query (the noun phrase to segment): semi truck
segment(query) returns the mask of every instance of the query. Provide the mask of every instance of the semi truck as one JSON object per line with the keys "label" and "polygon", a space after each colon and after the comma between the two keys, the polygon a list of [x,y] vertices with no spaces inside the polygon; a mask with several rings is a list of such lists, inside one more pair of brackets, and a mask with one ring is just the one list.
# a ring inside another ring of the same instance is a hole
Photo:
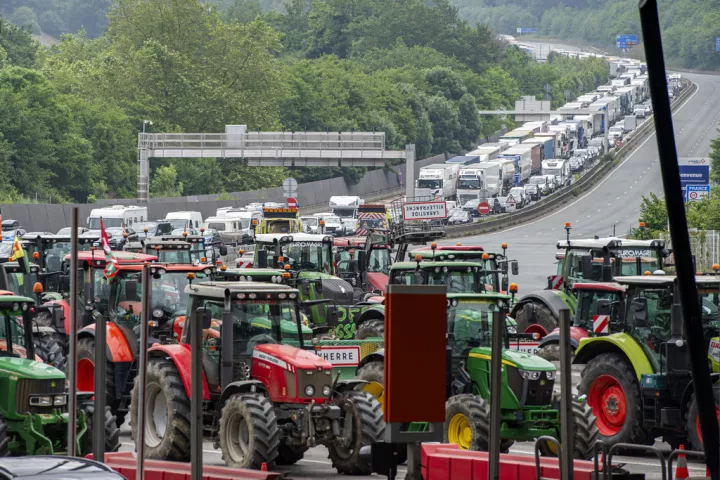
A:
{"label": "semi truck", "polygon": [[516,145],[503,152],[504,153],[498,157],[513,160],[515,167],[515,172],[513,186],[520,186],[528,180],[532,174],[532,145]]}
{"label": "semi truck", "polygon": [[465,205],[468,201],[477,200],[485,201],[488,198],[498,196],[501,192],[504,177],[508,179],[508,190],[512,185],[509,179],[514,179],[515,170],[513,160],[503,162],[493,161],[480,163],[461,169],[459,175],[457,195],[459,206]]}
{"label": "semi truck", "polygon": [[469,155],[477,155],[481,157],[481,162],[492,160],[496,158],[500,153],[508,148],[508,145],[505,143],[488,143],[480,145],[474,150],[466,154]]}
{"label": "semi truck", "polygon": [[460,165],[458,164],[431,164],[430,165],[420,168],[419,177],[416,183],[416,196],[429,199],[447,200],[455,198],[456,194],[456,186]]}
{"label": "semi truck", "polygon": [[[531,152],[532,166],[532,174],[539,173],[541,166],[541,162],[545,157],[546,143],[549,149],[552,149],[552,139],[548,139],[545,137],[534,137],[531,139],[526,140],[520,145],[530,145],[532,148]],[[554,158],[554,155],[549,155],[548,158]]]}
{"label": "semi truck", "polygon": [[553,132],[549,131],[544,133],[536,134],[534,138],[540,140],[544,142],[543,155],[542,161],[543,160],[552,158],[556,158],[556,152],[561,151],[562,147],[562,140],[561,135],[557,132]]}
{"label": "semi truck", "polygon": [[525,140],[532,138],[533,134],[532,130],[516,129],[506,133],[497,140],[501,143],[506,143],[511,147],[523,142]]}

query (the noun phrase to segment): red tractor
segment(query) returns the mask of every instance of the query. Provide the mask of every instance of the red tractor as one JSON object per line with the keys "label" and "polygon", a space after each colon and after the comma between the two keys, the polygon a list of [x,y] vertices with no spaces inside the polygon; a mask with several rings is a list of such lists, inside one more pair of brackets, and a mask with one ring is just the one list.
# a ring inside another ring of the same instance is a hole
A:
{"label": "red tractor", "polygon": [[[372,472],[370,459],[360,456],[361,448],[382,440],[385,426],[381,406],[375,398],[361,390],[367,382],[359,380],[339,381],[333,378],[333,365],[312,351],[304,350],[299,309],[299,291],[285,285],[261,282],[208,282],[188,285],[192,320],[185,321],[180,345],[156,344],[149,349],[145,390],[145,417],[144,426],[147,458],[187,462],[190,456],[191,352],[190,346],[191,322],[203,322],[202,401],[204,436],[222,451],[225,462],[231,467],[260,469],[264,463],[270,470],[277,464],[292,464],[302,459],[305,451],[316,445],[326,445],[334,467],[341,473],[366,475]],[[134,388],[131,409],[132,436],[138,438],[138,389]]]}

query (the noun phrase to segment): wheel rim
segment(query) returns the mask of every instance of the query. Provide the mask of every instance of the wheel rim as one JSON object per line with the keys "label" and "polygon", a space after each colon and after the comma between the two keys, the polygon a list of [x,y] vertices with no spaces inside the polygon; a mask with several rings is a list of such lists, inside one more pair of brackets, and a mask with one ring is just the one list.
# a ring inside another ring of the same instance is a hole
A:
{"label": "wheel rim", "polygon": [[231,414],[229,420],[229,427],[226,431],[226,436],[227,454],[232,462],[237,463],[242,463],[250,451],[250,429],[243,414],[236,412]]}
{"label": "wheel rim", "polygon": [[[703,441],[702,432],[700,426],[700,422],[699,415],[697,415],[696,418],[696,430],[698,438],[702,446]],[[716,417],[718,421],[719,425],[720,423],[720,407],[717,406],[715,407],[716,411]]]}
{"label": "wheel rim", "polygon": [[592,383],[588,395],[588,403],[591,405],[593,413],[596,416],[598,429],[601,435],[606,436],[613,436],[619,433],[623,429],[627,414],[627,401],[626,396],[622,387],[617,379],[611,375],[605,374],[595,379]]}
{"label": "wheel rim", "polygon": [[157,447],[162,441],[167,430],[169,421],[168,414],[167,399],[163,390],[157,383],[152,383],[147,386],[145,405],[146,416],[145,431],[146,446]]}
{"label": "wheel rim", "polygon": [[77,364],[77,390],[83,392],[94,392],[94,376],[95,366],[92,360],[84,358],[79,360]]}
{"label": "wheel rim", "polygon": [[524,333],[535,333],[539,334],[540,338],[546,337],[548,333],[545,328],[538,324],[531,324],[526,328]]}
{"label": "wheel rim", "polygon": [[469,419],[463,413],[457,413],[451,419],[448,428],[448,441],[459,446],[462,450],[470,450],[472,441],[472,431]]}
{"label": "wheel rim", "polygon": [[381,407],[384,414],[384,389],[383,385],[374,381],[372,381],[364,386],[362,390],[376,398]]}

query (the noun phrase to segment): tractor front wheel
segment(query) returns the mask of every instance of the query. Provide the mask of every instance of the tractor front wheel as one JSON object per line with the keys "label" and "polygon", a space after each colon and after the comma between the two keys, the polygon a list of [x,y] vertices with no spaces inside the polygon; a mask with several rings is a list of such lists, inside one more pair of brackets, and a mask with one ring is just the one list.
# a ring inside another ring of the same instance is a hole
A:
{"label": "tractor front wheel", "polygon": [[[575,442],[572,456],[576,459],[589,460],[594,457],[594,447],[599,435],[599,431],[592,410],[586,402],[580,400],[577,396],[573,395],[572,400],[572,411],[575,428]],[[539,450],[543,456],[557,457],[559,452],[554,444],[549,442],[539,444]],[[560,400],[559,396],[554,396],[553,400],[553,404],[559,411],[560,407]]]}
{"label": "tractor front wheel", "polygon": [[360,391],[350,391],[338,395],[335,400],[335,404],[341,408],[342,421],[340,429],[342,437],[334,440],[326,445],[334,468],[341,474],[358,475],[368,475],[372,473],[372,465],[370,459],[361,458],[361,448],[381,441],[384,435],[385,426],[382,409],[376,398],[368,393]]}
{"label": "tractor front wheel", "polygon": [[[146,456],[151,459],[187,462],[190,458],[191,416],[190,401],[186,393],[183,381],[174,363],[163,358],[149,358],[147,365],[145,396],[145,434]],[[131,394],[132,398],[130,409],[132,437],[138,439],[138,412],[139,396],[138,383],[139,377],[136,377],[134,387]]]}
{"label": "tractor front wheel", "polygon": [[[78,340],[77,345],[77,387],[79,392],[95,392],[96,390],[94,382],[95,378],[95,341],[94,337],[85,337]],[[108,359],[106,362],[106,383],[104,387],[106,395],[106,405],[110,407],[116,417],[116,421],[118,428],[123,425],[125,418],[125,413],[116,412],[120,402],[117,397],[115,377],[115,365]]]}
{"label": "tractor front wheel", "polygon": [[517,331],[520,333],[538,333],[541,339],[558,327],[558,319],[553,313],[548,306],[542,303],[537,303],[530,301],[522,306],[517,312],[515,318],[517,325]]}
{"label": "tractor front wheel", "polygon": [[33,341],[35,349],[35,353],[41,358],[43,362],[65,372],[67,360],[62,347],[53,335],[40,333],[33,336]]}
{"label": "tractor front wheel", "polygon": [[357,371],[356,378],[367,381],[369,383],[362,389],[377,399],[384,412],[384,363],[381,361],[372,361],[360,367]]}
{"label": "tractor front wheel", "polygon": [[617,443],[627,443],[644,444],[648,437],[642,426],[642,407],[639,384],[633,368],[622,356],[616,353],[605,353],[599,355],[588,362],[584,370],[578,390],[581,395],[587,395],[587,401],[595,416],[600,440],[607,442],[611,446]]}
{"label": "tractor front wheel", "polygon": [[[700,428],[700,421],[698,411],[698,406],[695,393],[693,394],[687,410],[686,419],[686,426],[691,450],[700,451],[704,451],[702,432]],[[718,423],[720,423],[720,407],[716,405],[715,408]]]}
{"label": "tractor front wheel", "polygon": [[[457,394],[446,401],[446,419],[444,429],[444,442],[458,445],[462,450],[489,451],[489,426],[490,408],[488,403],[480,397],[472,394]],[[502,452],[507,452],[515,441],[506,439],[501,441],[500,446]]]}
{"label": "tractor front wheel", "polygon": [[[119,451],[120,447],[120,442],[119,437],[120,431],[116,423],[116,418],[112,413],[110,407],[105,407],[105,413],[104,418],[97,419],[104,422],[104,429],[105,433],[104,438],[105,443],[104,450],[106,453]],[[86,427],[86,431],[82,443],[82,454],[86,455],[93,452],[93,425],[96,420],[95,415],[95,407],[93,401],[87,401],[82,403],[79,407],[85,413]]]}
{"label": "tractor front wheel", "polygon": [[272,402],[262,395],[246,393],[232,395],[226,402],[222,410],[219,425],[219,441],[225,462],[229,467],[238,468],[249,468],[260,469],[264,463],[269,470],[274,469],[279,453],[279,446],[280,432]]}
{"label": "tractor front wheel", "polygon": [[7,434],[7,426],[3,421],[1,416],[0,418],[0,458],[6,457],[10,455],[9,448],[9,438]]}
{"label": "tractor front wheel", "polygon": [[384,319],[371,319],[365,321],[359,326],[355,335],[355,340],[362,340],[372,338],[384,338]]}

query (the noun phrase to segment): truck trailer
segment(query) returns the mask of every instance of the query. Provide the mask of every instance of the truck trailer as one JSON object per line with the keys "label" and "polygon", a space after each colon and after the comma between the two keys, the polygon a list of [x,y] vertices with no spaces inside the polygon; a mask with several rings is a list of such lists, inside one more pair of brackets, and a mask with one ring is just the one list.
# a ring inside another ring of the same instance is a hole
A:
{"label": "truck trailer", "polygon": [[456,187],[457,179],[460,168],[460,164],[446,164],[435,164],[423,167],[419,170],[419,178],[416,183],[416,196],[430,200],[450,200],[456,197]]}

